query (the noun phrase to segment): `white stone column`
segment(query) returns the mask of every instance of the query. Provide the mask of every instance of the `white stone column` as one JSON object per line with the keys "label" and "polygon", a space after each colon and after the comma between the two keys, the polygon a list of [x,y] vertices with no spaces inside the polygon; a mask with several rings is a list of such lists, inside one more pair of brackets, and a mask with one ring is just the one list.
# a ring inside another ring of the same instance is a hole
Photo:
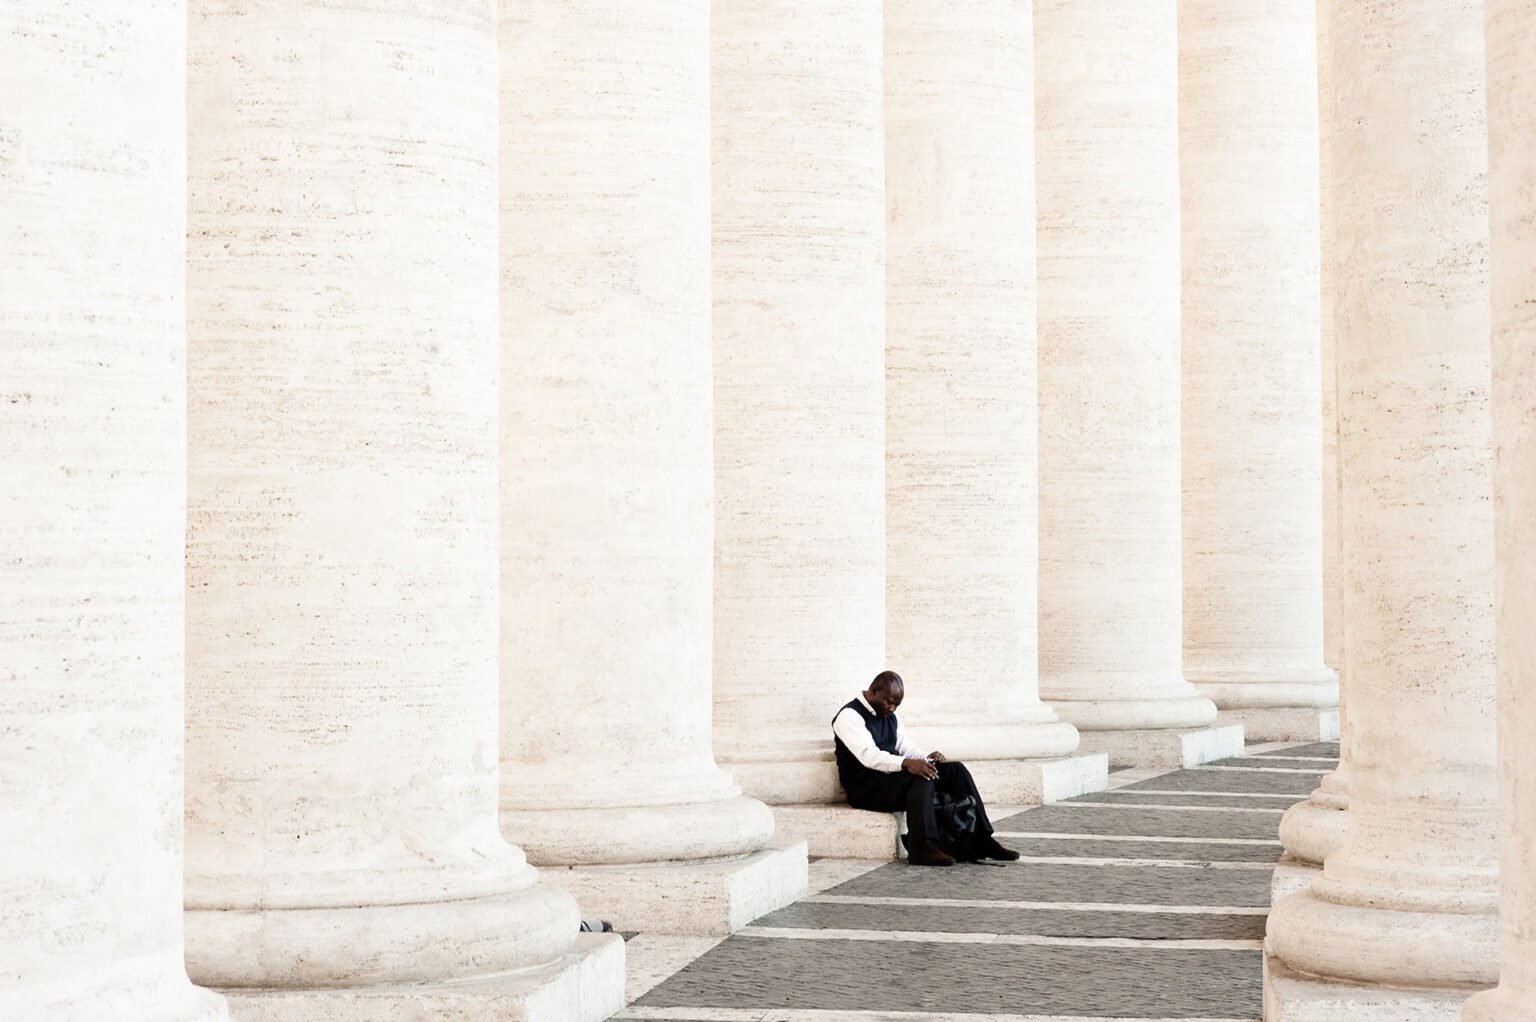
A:
{"label": "white stone column", "polygon": [[462,1019],[469,1012],[564,1020],[602,1018],[623,1004],[622,948],[607,941],[572,946],[579,912],[569,894],[545,884],[497,828],[497,63],[494,9],[480,1],[257,5],[193,0],[189,62],[188,786],[188,964],[195,979],[228,988],[241,1022],[296,1019]]}
{"label": "white stone column", "polygon": [[1358,982],[1377,985],[1372,996],[1397,1012],[1383,1017],[1452,1017],[1470,989],[1497,980],[1492,515],[1490,461],[1488,236],[1481,2],[1477,0],[1394,0],[1373,5],[1337,4],[1333,10],[1337,288],[1346,630],[1345,665],[1356,751],[1349,777],[1349,833],[1306,892],[1281,901],[1270,915],[1267,1019],[1341,1018],[1358,1000]]}
{"label": "white stone column", "polygon": [[0,1019],[60,1022],[211,1022],[227,1017],[222,999],[189,983],[183,962],[182,875],[183,498],[185,491],[185,177],[185,2],[122,5],[110,0],[61,5],[49,0],[11,0],[0,9],[0,270],[0,640]]}
{"label": "white stone column", "polygon": [[1107,751],[1113,763],[1178,766],[1241,752],[1240,729],[1204,730],[1215,719],[1215,706],[1182,678],[1180,643],[1179,267],[1178,86],[1175,0],[1038,0],[1034,18],[1037,109],[1040,537],[1039,604],[1040,692],[1082,735],[1082,751]]}
{"label": "white stone column", "polygon": [[928,0],[892,0],[885,5],[886,243],[886,659],[910,684],[901,717],[929,746],[966,761],[991,799],[1018,804],[1065,797],[1104,787],[1105,757],[1073,758],[1078,734],[1039,699],[1037,669],[1037,467],[1032,30],[1028,4],[1013,0],[968,0],[944,7]]}
{"label": "white stone column", "polygon": [[557,875],[582,898],[583,908],[626,929],[724,933],[804,893],[806,862],[803,847],[762,851],[774,832],[771,813],[714,764],[711,745],[711,568],[712,504],[709,236],[709,13],[707,0],[660,4],[645,0],[613,0],[588,7],[507,0],[502,5],[502,504],[503,827],[540,864],[595,867]]}
{"label": "white stone column", "polygon": [[887,665],[884,644],[884,237],[881,0],[755,1],[716,0],[710,13],[713,176],[712,253],[716,485],[714,602],[715,746],[746,791],[773,803],[826,803],[838,798],[829,723],[838,709]]}
{"label": "white stone column", "polygon": [[1291,2],[1232,3],[1227,0],[1179,0],[1179,154],[1182,226],[1183,667],[1186,678],[1218,705],[1222,723],[1242,723],[1247,739],[1313,741],[1338,737],[1338,680],[1323,662],[1323,570],[1319,307],[1319,211],[1316,17],[1311,4]]}
{"label": "white stone column", "polygon": [[1536,138],[1529,115],[1536,98],[1536,0],[1485,0],[1489,153],[1490,254],[1492,311],[1492,397],[1496,572],[1495,601],[1497,629],[1501,968],[1497,989],[1470,999],[1463,1014],[1464,1022],[1520,1022],[1536,1017],[1536,784],[1536,634],[1536,475],[1536,419],[1530,411],[1536,403],[1536,283],[1530,271],[1536,263]]}

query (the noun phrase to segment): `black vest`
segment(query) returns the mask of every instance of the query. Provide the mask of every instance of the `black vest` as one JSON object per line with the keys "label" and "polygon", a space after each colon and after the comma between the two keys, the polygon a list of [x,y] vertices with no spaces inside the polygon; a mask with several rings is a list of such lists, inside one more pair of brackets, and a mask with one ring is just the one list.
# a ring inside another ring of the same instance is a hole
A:
{"label": "black vest", "polygon": [[[895,714],[881,718],[865,707],[858,697],[846,704],[843,709],[853,709],[860,715],[878,748],[893,755],[897,755],[897,718]],[[864,766],[834,733],[835,752],[840,780],[846,792],[857,787],[860,775],[878,772]]]}

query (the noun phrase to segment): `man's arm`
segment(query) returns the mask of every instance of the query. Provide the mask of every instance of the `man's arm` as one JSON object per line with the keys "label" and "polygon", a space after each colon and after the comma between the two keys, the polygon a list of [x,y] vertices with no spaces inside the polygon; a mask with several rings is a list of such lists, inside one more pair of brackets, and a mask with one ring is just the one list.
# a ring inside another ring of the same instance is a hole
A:
{"label": "man's arm", "polygon": [[833,720],[834,734],[865,767],[881,772],[895,773],[903,770],[903,757],[891,754],[879,749],[860,715],[850,707],[845,707]]}

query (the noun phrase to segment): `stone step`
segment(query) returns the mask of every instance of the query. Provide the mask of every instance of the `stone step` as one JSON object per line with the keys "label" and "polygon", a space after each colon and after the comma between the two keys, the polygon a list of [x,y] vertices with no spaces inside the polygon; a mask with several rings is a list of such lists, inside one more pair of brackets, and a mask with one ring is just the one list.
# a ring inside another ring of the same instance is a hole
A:
{"label": "stone step", "polygon": [[1222,710],[1217,717],[1217,725],[1240,725],[1244,727],[1246,741],[1304,742],[1337,741],[1340,736],[1340,711],[1336,708],[1259,708]]}
{"label": "stone step", "polygon": [[1213,761],[1242,755],[1244,748],[1244,728],[1240,725],[1218,725],[1191,729],[1080,731],[1079,754],[1098,752],[1108,754],[1110,769],[1145,767],[1172,770],[1189,768]]}

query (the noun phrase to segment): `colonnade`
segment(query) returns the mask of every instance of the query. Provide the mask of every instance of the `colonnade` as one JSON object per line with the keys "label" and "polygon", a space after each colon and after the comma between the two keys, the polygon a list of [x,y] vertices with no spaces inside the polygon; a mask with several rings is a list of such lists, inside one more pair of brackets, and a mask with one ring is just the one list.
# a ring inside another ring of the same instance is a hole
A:
{"label": "colonnade", "polygon": [[804,892],[805,847],[776,833],[772,808],[836,800],[826,729],[832,713],[882,666],[908,676],[907,718],[1006,802],[1054,797],[1103,783],[1104,762],[1177,766],[1237,753],[1249,737],[1327,738],[1341,673],[1348,712],[1341,769],[1283,824],[1291,857],[1318,867],[1273,913],[1266,998],[1273,1019],[1338,1019],[1361,983],[1426,1015],[1467,1017],[1508,1020],[1532,1014],[1534,843],[1530,742],[1530,406],[1536,159],[1524,115],[1536,93],[1533,0],[1297,5],[1163,0],[979,0],[943,10],[916,0],[564,5],[464,0],[273,9],[202,0],[68,6],[28,0],[9,6],[0,40],[0,104],[1,193],[23,228],[6,239],[0,317],[13,363],[0,387],[0,468],[22,498],[0,502],[4,597],[0,762],[0,865],[0,1016],[140,1019],[456,1017],[476,1011],[597,1020],[622,1004],[622,944],[575,934],[578,907],[660,931],[726,932]]}

